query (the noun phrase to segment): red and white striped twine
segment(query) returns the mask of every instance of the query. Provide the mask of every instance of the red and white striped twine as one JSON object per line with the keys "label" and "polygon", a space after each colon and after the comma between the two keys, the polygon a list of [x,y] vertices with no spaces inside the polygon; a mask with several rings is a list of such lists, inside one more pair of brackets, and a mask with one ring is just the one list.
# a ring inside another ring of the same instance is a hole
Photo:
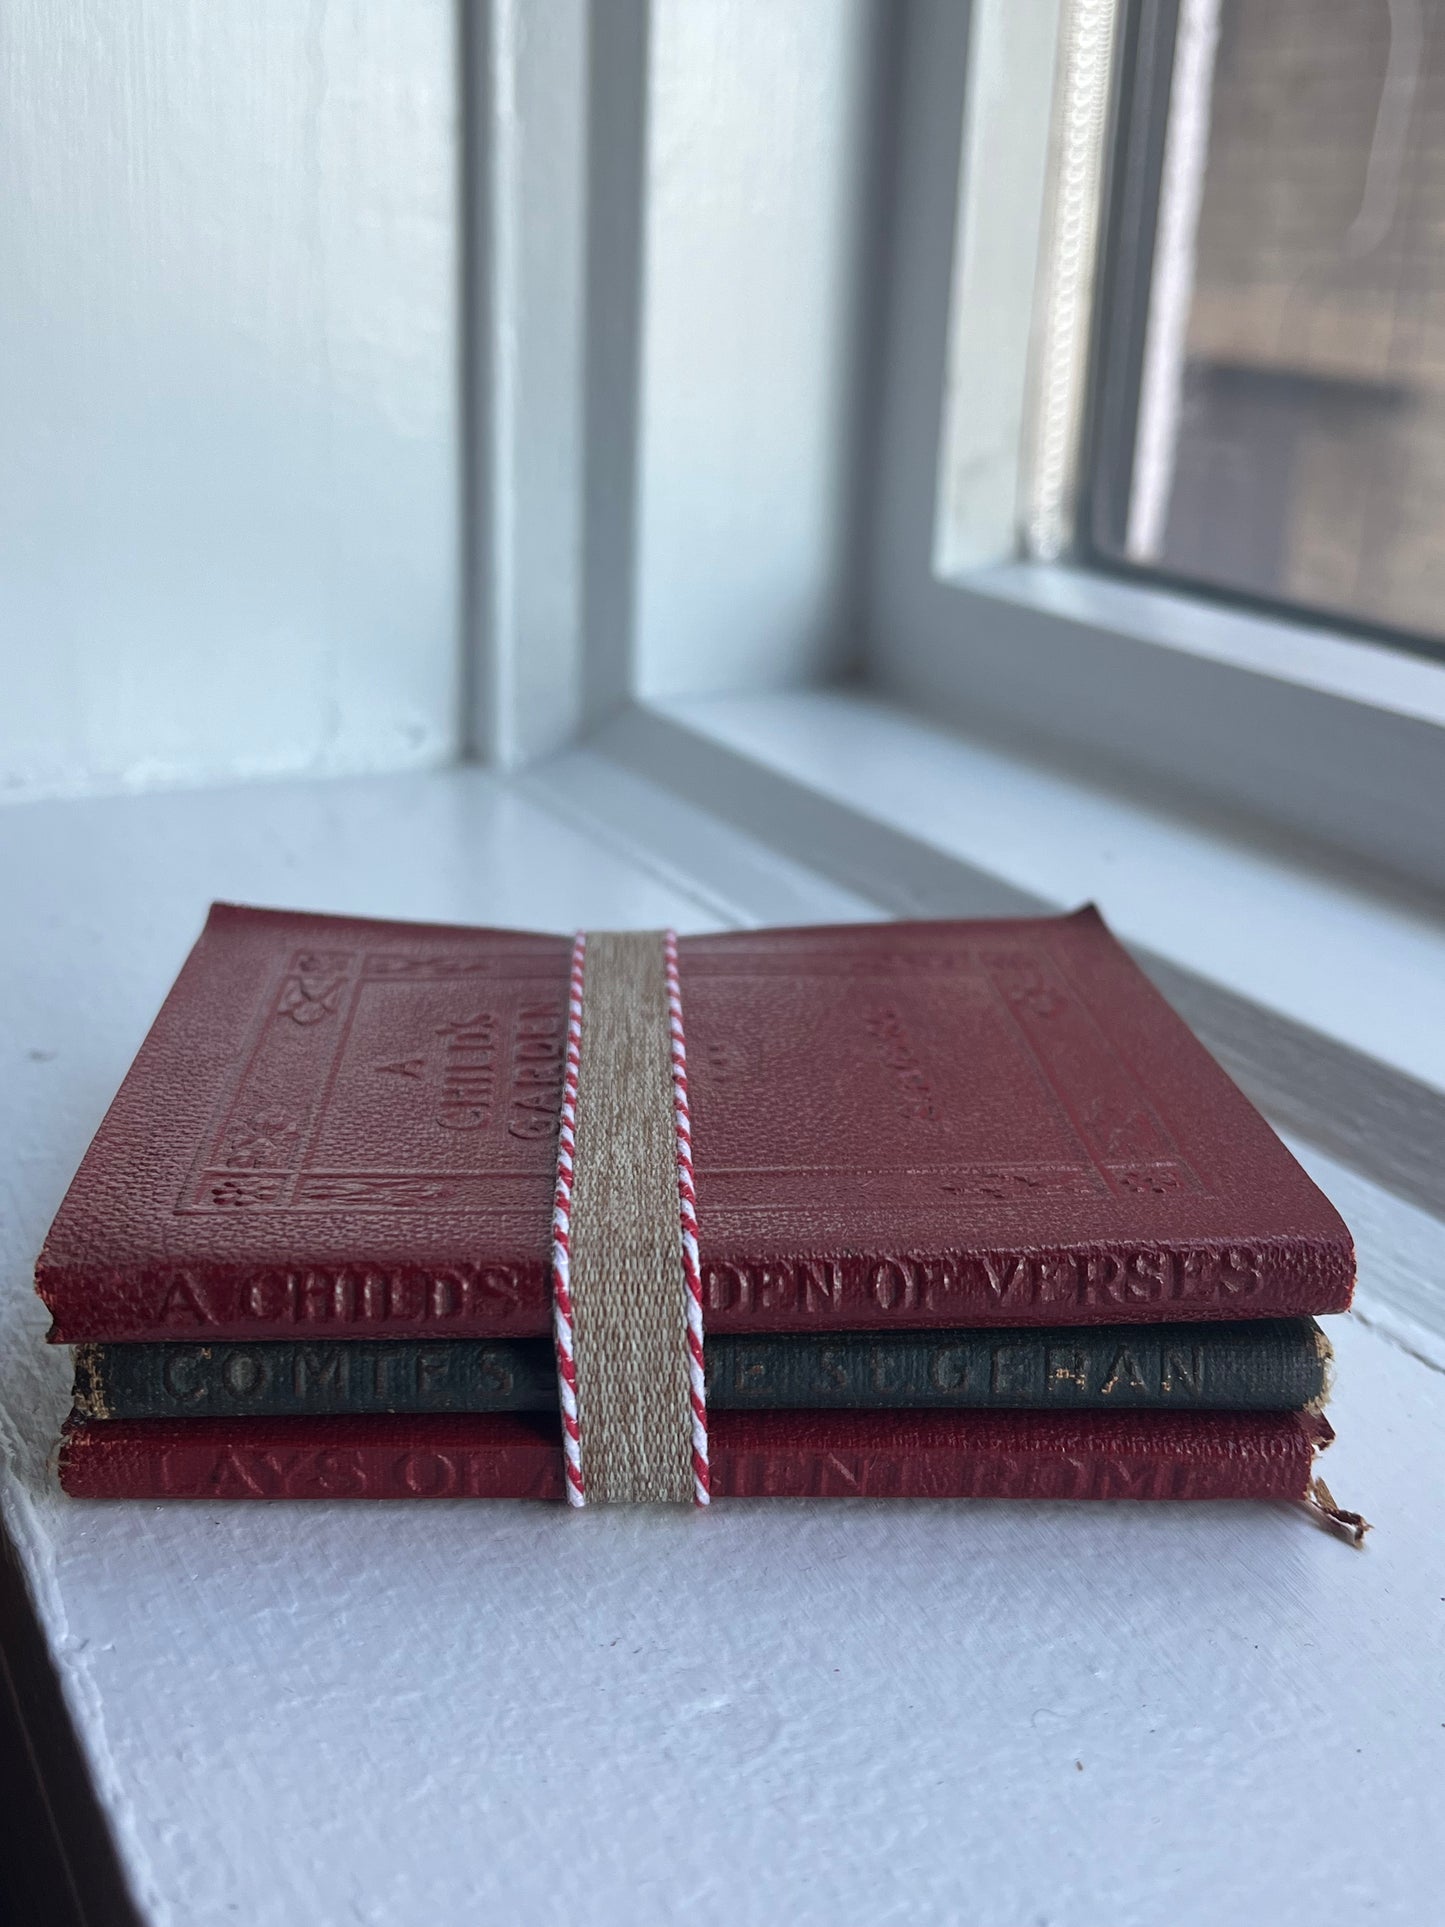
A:
{"label": "red and white striped twine", "polygon": [[577,1396],[577,1381],[573,1342],[573,1316],[570,1289],[570,1234],[586,937],[579,931],[572,950],[564,1071],[552,1229],[553,1321],[563,1435],[566,1498],[571,1505],[579,1507],[585,1503]]}
{"label": "red and white striped twine", "polygon": [[[553,1320],[563,1434],[566,1496],[570,1505],[585,1505],[570,1286],[570,1236],[586,941],[585,933],[577,934],[572,954],[552,1233]],[[705,1507],[710,1501],[701,1283],[685,1045],[675,931],[663,935],[675,1120],[681,1251],[685,1288],[686,1337],[695,1504]]]}
{"label": "red and white striped twine", "polygon": [[690,1400],[695,1504],[703,1507],[711,1502],[704,1362],[702,1298],[686,1060],[676,934],[671,928],[664,934],[664,947],[676,1132],[681,1245],[685,1286],[686,1337]]}

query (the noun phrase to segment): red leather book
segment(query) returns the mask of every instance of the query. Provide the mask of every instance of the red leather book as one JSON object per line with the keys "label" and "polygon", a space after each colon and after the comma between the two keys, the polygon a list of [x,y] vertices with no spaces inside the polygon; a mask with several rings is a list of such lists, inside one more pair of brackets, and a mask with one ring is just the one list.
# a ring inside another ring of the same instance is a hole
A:
{"label": "red leather book", "polygon": [[[1324,1419],[1304,1413],[722,1412],[710,1426],[713,1494],[720,1497],[993,1497],[1023,1499],[1303,1499],[1309,1487],[1315,1454],[1334,1436]],[[306,1499],[467,1497],[561,1499],[561,1456],[556,1423],[507,1415],[306,1418],[302,1419],[71,1421],[61,1442],[60,1477],[66,1491],[76,1497]]]}
{"label": "red leather book", "polygon": [[[1335,1210],[1090,910],[1055,920],[816,927],[684,938],[681,953],[707,1321],[714,1330],[864,1329],[1211,1319],[1330,1313],[1350,1303],[1352,1242]],[[56,1340],[528,1335],[549,1330],[549,1238],[570,941],[560,936],[350,920],[217,905],[108,1113],[57,1216],[36,1269]]]}

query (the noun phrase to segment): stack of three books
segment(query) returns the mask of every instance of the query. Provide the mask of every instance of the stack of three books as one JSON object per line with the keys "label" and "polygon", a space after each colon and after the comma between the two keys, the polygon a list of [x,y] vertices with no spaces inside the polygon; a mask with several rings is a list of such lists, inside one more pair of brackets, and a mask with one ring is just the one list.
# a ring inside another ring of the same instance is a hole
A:
{"label": "stack of three books", "polygon": [[[1089,910],[1070,918],[752,932],[683,939],[678,953],[688,1052],[705,1320],[711,1483],[715,1496],[1306,1498],[1314,1489],[1330,1348],[1313,1317],[1348,1307],[1354,1258],[1345,1225],[1274,1135]],[[217,906],[85,1159],[36,1268],[57,1342],[77,1344],[75,1411],[61,1444],[61,1482],[75,1495],[154,1497],[561,1497],[563,1482],[551,1325],[550,1218],[567,1017],[569,942],[525,933],[367,922]]]}

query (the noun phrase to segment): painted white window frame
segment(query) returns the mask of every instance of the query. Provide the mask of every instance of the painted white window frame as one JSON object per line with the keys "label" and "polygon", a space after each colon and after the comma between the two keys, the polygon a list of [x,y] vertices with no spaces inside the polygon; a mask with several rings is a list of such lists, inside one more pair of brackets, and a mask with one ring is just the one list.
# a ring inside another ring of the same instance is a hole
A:
{"label": "painted white window frame", "polygon": [[[1007,120],[1007,87],[1032,111],[1040,94],[1027,45],[1011,73],[994,74],[993,112],[966,125],[971,21],[944,0],[917,0],[910,6],[903,63],[892,291],[879,440],[879,477],[869,616],[869,674],[881,689],[974,731],[1026,739],[1103,777],[1270,828],[1307,853],[1345,858],[1434,892],[1445,885],[1445,666],[1325,626],[1242,611],[1184,588],[1170,589],[1068,564],[1019,561],[1010,553],[1018,474],[1001,460],[974,503],[974,542],[951,536],[958,561],[938,567],[939,422],[970,373],[981,392],[1019,378],[1018,359],[1001,371],[983,343],[970,368],[950,367],[949,296],[953,277],[967,287],[969,238],[956,219],[961,177],[964,209],[986,202],[969,181],[986,170],[1020,172],[1040,134],[1037,110]],[[974,0],[973,49],[990,49],[1010,0]],[[1015,310],[1005,340],[1027,339],[1030,286],[1017,274],[1000,295]],[[1025,152],[989,150],[1001,127]],[[1058,12],[1053,0],[1041,0],[1034,13]]]}
{"label": "painted white window frame", "polygon": [[[488,762],[515,768],[590,734],[621,709],[704,694],[853,683],[988,740],[1012,741],[1167,807],[1214,814],[1376,883],[1436,894],[1445,883],[1445,667],[1315,623],[1281,620],[1088,568],[1016,559],[1017,440],[1037,222],[1043,217],[1048,84],[1061,0],[796,0],[763,11],[721,1],[481,0],[465,13],[474,275],[465,325],[474,356],[470,403],[470,744]],[[941,425],[971,381],[979,399],[972,536],[940,543]],[[983,305],[949,330],[956,287]],[[696,280],[707,281],[707,306],[687,306]]]}
{"label": "painted white window frame", "polygon": [[464,60],[473,139],[467,161],[473,268],[465,330],[469,362],[470,742],[476,755],[506,769],[554,752],[628,703],[709,688],[786,687],[831,681],[857,667],[852,626],[861,601],[862,440],[868,425],[869,256],[881,218],[874,190],[890,116],[892,15],[873,0],[791,0],[769,7],[714,0],[479,0],[466,13]]}

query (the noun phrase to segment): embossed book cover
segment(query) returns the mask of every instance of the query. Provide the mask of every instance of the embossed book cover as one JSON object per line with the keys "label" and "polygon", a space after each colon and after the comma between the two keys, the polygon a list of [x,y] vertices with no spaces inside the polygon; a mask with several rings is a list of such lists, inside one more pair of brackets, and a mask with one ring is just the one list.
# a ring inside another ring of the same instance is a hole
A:
{"label": "embossed book cover", "polygon": [[[685,937],[681,945],[706,1315],[710,1331],[813,1331],[1234,1320],[1344,1310],[1353,1288],[1352,1241],[1333,1208],[1090,909],[1062,919],[809,928]],[[67,1194],[36,1268],[57,1341],[530,1336],[550,1326],[549,1237],[570,946],[566,937],[332,918],[217,905]]]}

